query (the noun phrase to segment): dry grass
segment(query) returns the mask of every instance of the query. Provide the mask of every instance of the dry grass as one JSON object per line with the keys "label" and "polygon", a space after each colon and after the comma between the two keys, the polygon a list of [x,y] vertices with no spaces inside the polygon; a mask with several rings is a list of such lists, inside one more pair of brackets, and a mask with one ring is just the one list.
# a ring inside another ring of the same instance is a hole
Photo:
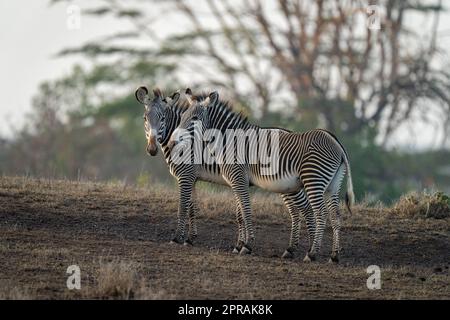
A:
{"label": "dry grass", "polygon": [[392,207],[390,211],[393,214],[405,217],[409,217],[432,218],[441,219],[450,217],[450,197],[440,192],[430,193],[424,192],[420,193],[416,192],[412,192],[401,197]]}
{"label": "dry grass", "polygon": [[26,287],[22,288],[23,287],[15,287],[1,286],[0,295],[0,300],[31,300],[35,298],[36,294],[35,292]]}
{"label": "dry grass", "polygon": [[135,290],[137,279],[137,271],[135,263],[120,261],[118,262],[100,262],[100,266],[97,275],[97,285],[94,291],[90,296],[96,296],[100,298],[127,299],[133,298],[135,294]]}
{"label": "dry grass", "polygon": [[[208,191],[201,189],[196,192],[196,197],[199,209],[206,217],[215,218],[218,216],[228,216],[230,212],[235,213],[235,206],[234,197],[230,189],[224,187],[217,191]],[[280,220],[289,220],[289,216],[287,211],[280,196],[273,193],[261,193],[259,192],[252,195],[251,199],[252,203],[252,209],[255,219],[268,222],[280,222]],[[170,194],[171,191],[164,191]],[[232,217],[234,223],[234,214]]]}
{"label": "dry grass", "polygon": [[[137,188],[122,182],[105,184],[93,182],[0,177],[0,299],[202,299],[206,298],[229,299],[276,299],[335,298],[392,299],[403,298],[448,299],[450,281],[448,255],[450,251],[450,218],[442,205],[443,195],[417,195],[404,197],[390,209],[380,204],[368,207],[367,203],[360,203],[355,206],[353,215],[343,213],[341,264],[337,266],[326,264],[331,246],[331,229],[326,229],[323,247],[317,263],[309,264],[301,263],[307,248],[306,233],[302,224],[300,252],[292,262],[279,258],[288,244],[290,219],[280,197],[274,194],[255,193],[251,196],[257,243],[252,256],[238,257],[230,253],[236,237],[234,198],[228,189],[223,188],[213,192],[203,187],[199,188],[197,195],[200,210],[198,220],[199,236],[193,248],[168,244],[175,230],[178,202],[176,189],[161,185],[152,185],[147,188]],[[369,291],[365,285],[367,278],[366,267],[373,264],[379,265],[382,270],[383,290]],[[81,291],[66,289],[67,267],[74,264],[81,266]]]}
{"label": "dry grass", "polygon": [[97,269],[93,278],[93,283],[89,285],[87,289],[83,291],[83,298],[88,299],[111,299],[128,300],[132,299],[145,300],[170,299],[174,297],[161,290],[153,290],[150,285],[150,281],[146,280],[142,275],[142,267],[134,261],[121,261],[119,260],[107,261],[100,259]]}

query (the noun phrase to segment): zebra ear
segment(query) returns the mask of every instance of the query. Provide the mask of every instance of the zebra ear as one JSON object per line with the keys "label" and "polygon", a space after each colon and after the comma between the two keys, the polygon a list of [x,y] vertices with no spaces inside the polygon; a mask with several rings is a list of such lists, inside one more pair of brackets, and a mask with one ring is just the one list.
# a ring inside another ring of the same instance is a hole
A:
{"label": "zebra ear", "polygon": [[202,101],[201,100],[200,104],[202,107],[207,107],[210,103],[210,98],[209,96],[207,97]]}
{"label": "zebra ear", "polygon": [[211,105],[216,105],[216,104],[219,99],[219,95],[217,91],[214,91],[209,94],[208,99],[209,100],[207,104],[208,106]]}
{"label": "zebra ear", "polygon": [[180,97],[180,93],[177,91],[178,92],[174,92],[171,96],[166,98],[168,103],[168,104],[172,106],[173,105],[178,101]]}
{"label": "zebra ear", "polygon": [[192,93],[192,90],[189,88],[188,87],[185,91],[185,95],[187,100],[188,100],[189,105],[191,106],[195,103],[195,99]]}
{"label": "zebra ear", "polygon": [[136,88],[135,95],[136,99],[142,104],[146,104],[148,100],[148,90],[146,87],[142,86],[137,89]]}

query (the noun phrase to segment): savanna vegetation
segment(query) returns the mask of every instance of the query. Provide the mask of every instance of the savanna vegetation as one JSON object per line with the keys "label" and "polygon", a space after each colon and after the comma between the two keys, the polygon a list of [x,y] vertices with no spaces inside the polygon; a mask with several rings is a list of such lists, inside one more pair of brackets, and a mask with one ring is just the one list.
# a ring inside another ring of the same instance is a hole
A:
{"label": "savanna vegetation", "polygon": [[[442,1],[378,1],[380,29],[368,28],[365,21],[375,13],[366,12],[368,2],[355,0],[343,1],[247,1],[205,1],[92,1],[82,13],[83,19],[114,19],[127,22],[129,29],[59,51],[58,58],[81,55],[88,63],[74,66],[71,72],[60,78],[43,83],[32,103],[32,113],[25,115],[26,127],[18,128],[11,138],[0,139],[0,173],[27,176],[128,182],[140,185],[157,182],[173,183],[161,157],[151,158],[145,155],[145,139],[143,131],[142,108],[133,97],[134,88],[144,84],[149,87],[160,86],[168,93],[189,86],[194,89],[213,88],[225,91],[238,109],[260,124],[280,126],[299,131],[320,127],[333,131],[344,143],[350,156],[357,198],[389,203],[410,190],[440,190],[449,194],[449,150],[448,146],[450,78],[446,48],[441,48],[436,27],[444,8]],[[432,147],[417,149],[392,143],[399,132],[410,136],[419,122],[430,122],[440,137]],[[63,5],[69,1],[53,0],[52,5]],[[416,31],[417,21],[421,21],[422,28]]]}

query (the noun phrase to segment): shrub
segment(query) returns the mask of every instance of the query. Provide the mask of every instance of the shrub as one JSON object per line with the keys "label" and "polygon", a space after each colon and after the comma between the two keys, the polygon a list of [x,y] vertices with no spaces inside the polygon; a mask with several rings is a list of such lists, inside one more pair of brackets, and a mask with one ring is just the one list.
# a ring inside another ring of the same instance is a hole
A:
{"label": "shrub", "polygon": [[394,205],[391,209],[392,213],[403,216],[414,217],[432,218],[441,219],[450,217],[450,197],[442,192],[436,192],[432,194],[424,192],[420,193],[412,192],[401,197]]}

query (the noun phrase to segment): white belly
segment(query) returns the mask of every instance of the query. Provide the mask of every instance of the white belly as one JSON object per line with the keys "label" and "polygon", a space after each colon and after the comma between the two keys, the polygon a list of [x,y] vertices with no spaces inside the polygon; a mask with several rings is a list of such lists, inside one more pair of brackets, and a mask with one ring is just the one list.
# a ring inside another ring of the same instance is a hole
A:
{"label": "white belly", "polygon": [[221,175],[217,175],[207,172],[203,170],[198,170],[197,175],[199,180],[205,181],[209,182],[223,185],[227,185],[226,181],[225,181]]}
{"label": "white belly", "polygon": [[298,176],[290,175],[276,180],[266,179],[259,177],[251,177],[251,183],[265,190],[273,192],[282,193],[289,193],[297,191],[303,186]]}

